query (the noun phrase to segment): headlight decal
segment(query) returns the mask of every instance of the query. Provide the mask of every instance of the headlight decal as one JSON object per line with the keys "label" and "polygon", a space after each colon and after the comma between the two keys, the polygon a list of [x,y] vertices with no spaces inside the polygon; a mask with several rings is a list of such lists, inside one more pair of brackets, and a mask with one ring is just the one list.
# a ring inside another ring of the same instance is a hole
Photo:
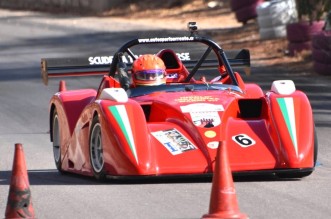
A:
{"label": "headlight decal", "polygon": [[126,109],[124,105],[117,105],[115,106],[110,106],[109,109],[112,114],[115,118],[130,147],[131,151],[133,154],[135,158],[137,163],[138,163],[138,158],[135,144],[134,140],[130,123]]}
{"label": "headlight decal", "polygon": [[290,134],[292,142],[294,146],[296,153],[297,157],[298,155],[298,151],[297,134],[295,117],[294,106],[294,102],[292,97],[288,97],[284,98],[277,98],[277,101],[282,113],[284,119],[288,130]]}

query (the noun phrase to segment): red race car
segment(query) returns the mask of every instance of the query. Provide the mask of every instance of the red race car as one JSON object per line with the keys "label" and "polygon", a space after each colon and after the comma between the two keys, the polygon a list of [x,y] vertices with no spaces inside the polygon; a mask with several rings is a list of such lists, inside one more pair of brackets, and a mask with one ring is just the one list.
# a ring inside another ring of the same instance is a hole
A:
{"label": "red race car", "polygon": [[53,144],[54,160],[58,170],[92,176],[98,179],[126,177],[212,175],[217,148],[222,141],[226,142],[231,168],[234,174],[275,174],[281,177],[305,177],[313,172],[317,156],[317,141],[311,106],[306,95],[295,88],[293,81],[289,80],[274,81],[269,91],[265,92],[256,84],[244,82],[240,74],[232,69],[239,67],[247,71],[250,64],[249,50],[242,50],[225,52],[216,42],[196,34],[196,25],[189,24],[190,36],[174,37],[134,39],[126,43],[115,52],[113,56],[92,56],[85,59],[42,59],[42,76],[46,85],[49,77],[96,75],[103,75],[98,89],[66,90],[63,80],[59,89],[50,100],[50,139]]}

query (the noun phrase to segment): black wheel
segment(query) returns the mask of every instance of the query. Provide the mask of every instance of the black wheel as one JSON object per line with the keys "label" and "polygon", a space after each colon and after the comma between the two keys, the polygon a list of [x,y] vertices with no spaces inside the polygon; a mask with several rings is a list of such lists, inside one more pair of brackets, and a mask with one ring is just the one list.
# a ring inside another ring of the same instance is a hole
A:
{"label": "black wheel", "polygon": [[52,120],[52,130],[53,148],[53,155],[55,163],[57,169],[62,173],[62,166],[61,151],[60,138],[61,140],[60,128],[59,117],[57,113],[56,109],[54,109]]}
{"label": "black wheel", "polygon": [[103,181],[105,178],[104,166],[103,149],[102,140],[101,129],[101,125],[97,116],[93,118],[90,134],[89,146],[90,160],[94,175],[96,179]]}
{"label": "black wheel", "polygon": [[[302,178],[310,175],[313,171],[314,170],[306,170],[308,171],[300,172],[296,172],[288,173],[286,172],[282,173],[278,173],[277,176],[281,178]],[[316,166],[318,151],[318,144],[317,135],[315,127],[314,128],[314,161],[314,167]]]}
{"label": "black wheel", "polygon": [[[292,43],[300,43],[310,41],[312,40],[312,36],[313,36],[321,31],[324,25],[324,21],[316,21],[311,24],[308,22],[301,22],[291,23],[287,24],[286,29],[287,27],[287,39]],[[318,48],[320,47],[315,47]]]}
{"label": "black wheel", "polygon": [[314,166],[316,166],[317,159],[318,155],[318,143],[317,134],[315,126],[314,127]]}
{"label": "black wheel", "polygon": [[257,17],[256,7],[260,4],[260,1],[256,1],[256,2],[251,4],[251,5],[246,6],[235,11],[235,15],[237,20],[238,21],[243,23],[243,25],[247,24],[247,21],[253,19]]}
{"label": "black wheel", "polygon": [[[331,62],[331,51],[320,49],[314,48],[313,46],[312,51],[312,57],[315,62],[323,63],[326,64],[330,64]],[[331,40],[330,41],[331,43]]]}
{"label": "black wheel", "polygon": [[325,51],[331,51],[331,32],[329,31],[320,31],[316,33],[312,36],[312,46],[316,49],[322,50]]}
{"label": "black wheel", "polygon": [[326,75],[330,75],[331,73],[331,64],[327,64],[318,62],[319,61],[314,61],[313,65],[314,67],[315,72],[317,72],[319,74]]}

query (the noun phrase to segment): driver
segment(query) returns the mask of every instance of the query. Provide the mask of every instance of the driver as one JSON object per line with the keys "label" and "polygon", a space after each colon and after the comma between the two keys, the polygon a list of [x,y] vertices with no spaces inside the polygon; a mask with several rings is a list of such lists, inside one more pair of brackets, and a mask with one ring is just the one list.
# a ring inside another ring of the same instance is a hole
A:
{"label": "driver", "polygon": [[134,87],[139,86],[152,86],[164,84],[166,83],[166,73],[165,69],[166,69],[165,65],[161,58],[155,55],[147,54],[141,56],[133,62],[132,73],[133,85]]}

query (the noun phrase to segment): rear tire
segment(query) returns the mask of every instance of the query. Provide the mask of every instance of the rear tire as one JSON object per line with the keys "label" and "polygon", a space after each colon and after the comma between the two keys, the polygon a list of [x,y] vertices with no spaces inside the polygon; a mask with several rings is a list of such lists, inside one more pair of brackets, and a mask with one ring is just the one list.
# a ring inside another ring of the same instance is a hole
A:
{"label": "rear tire", "polygon": [[56,109],[54,109],[52,120],[52,131],[53,149],[53,155],[56,167],[58,170],[58,171],[62,173],[63,172],[62,167],[62,155],[60,141],[61,143],[60,125],[59,121],[59,117],[57,113]]}
{"label": "rear tire", "polygon": [[101,125],[99,120],[97,116],[96,115],[93,119],[90,133],[89,148],[90,160],[93,172],[95,178],[101,181],[105,180],[106,176],[104,169],[104,165],[103,148],[101,130]]}
{"label": "rear tire", "polygon": [[316,166],[318,154],[318,143],[317,134],[315,126],[314,127],[314,167]]}

